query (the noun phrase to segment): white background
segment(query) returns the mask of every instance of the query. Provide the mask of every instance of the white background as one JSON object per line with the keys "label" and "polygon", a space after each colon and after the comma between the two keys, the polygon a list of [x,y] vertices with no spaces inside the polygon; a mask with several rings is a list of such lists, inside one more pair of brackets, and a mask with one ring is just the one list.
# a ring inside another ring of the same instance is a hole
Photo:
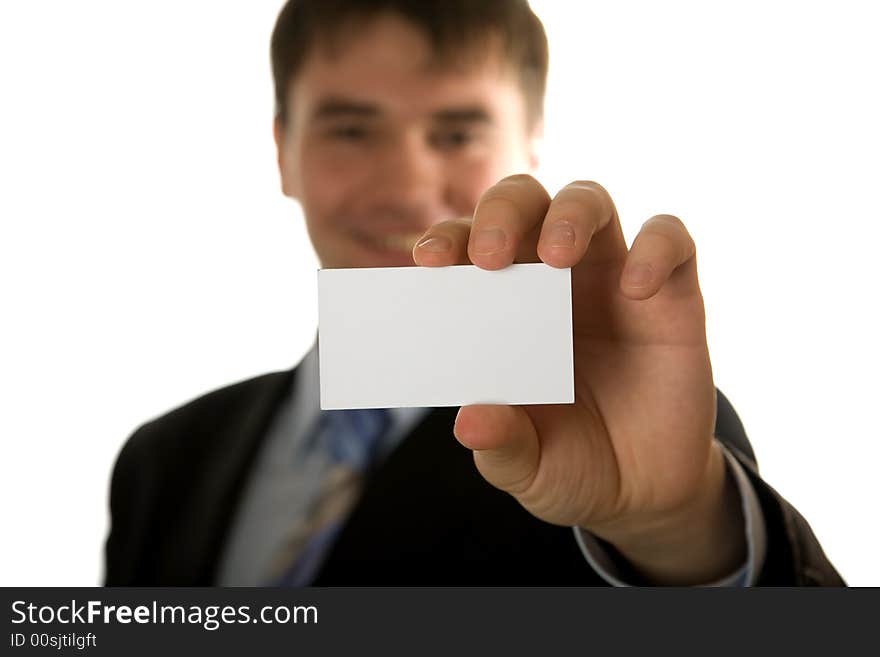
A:
{"label": "white background", "polygon": [[[14,0],[0,4],[0,331],[0,500],[4,538],[0,572],[2,585],[87,585],[100,582],[109,472],[120,445],[135,426],[204,391],[238,379],[294,365],[309,346],[316,328],[316,263],[296,206],[280,195],[271,136],[272,96],[267,42],[280,2],[49,2]],[[574,178],[596,179],[612,192],[630,238],[649,215],[667,211],[683,218],[697,240],[716,382],[733,400],[748,429],[765,477],[806,515],[838,569],[852,584],[879,585],[878,526],[877,318],[880,110],[876,73],[880,47],[869,2],[533,2],[549,33],[552,59],[542,180],[554,189]]]}

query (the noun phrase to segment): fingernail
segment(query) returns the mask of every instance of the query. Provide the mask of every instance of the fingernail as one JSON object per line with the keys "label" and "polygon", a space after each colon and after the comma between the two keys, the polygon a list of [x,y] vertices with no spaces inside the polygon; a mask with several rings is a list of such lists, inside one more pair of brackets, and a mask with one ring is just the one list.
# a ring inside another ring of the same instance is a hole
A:
{"label": "fingernail", "polygon": [[428,252],[439,253],[451,250],[452,246],[451,240],[444,236],[431,236],[424,239],[417,243],[415,247]]}
{"label": "fingernail", "polygon": [[632,287],[645,287],[649,285],[653,279],[654,273],[653,268],[647,264],[636,264],[628,268],[625,277],[625,283]]}
{"label": "fingernail", "polygon": [[498,228],[490,228],[478,231],[474,236],[473,247],[473,253],[479,255],[490,255],[502,251],[506,245],[506,237],[504,232]]}
{"label": "fingernail", "polygon": [[559,222],[551,226],[547,234],[546,245],[553,247],[563,247],[572,248],[575,244],[575,232],[571,224]]}

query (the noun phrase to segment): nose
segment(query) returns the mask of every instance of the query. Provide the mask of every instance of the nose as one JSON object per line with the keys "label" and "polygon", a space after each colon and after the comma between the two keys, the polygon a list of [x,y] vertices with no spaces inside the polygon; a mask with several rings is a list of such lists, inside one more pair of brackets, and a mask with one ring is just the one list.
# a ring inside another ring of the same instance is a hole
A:
{"label": "nose", "polygon": [[428,145],[415,134],[401,134],[393,139],[389,139],[375,155],[372,174],[368,179],[371,214],[380,215],[387,221],[406,225],[415,228],[425,228],[446,218],[449,210],[445,207],[446,181],[441,159]]}

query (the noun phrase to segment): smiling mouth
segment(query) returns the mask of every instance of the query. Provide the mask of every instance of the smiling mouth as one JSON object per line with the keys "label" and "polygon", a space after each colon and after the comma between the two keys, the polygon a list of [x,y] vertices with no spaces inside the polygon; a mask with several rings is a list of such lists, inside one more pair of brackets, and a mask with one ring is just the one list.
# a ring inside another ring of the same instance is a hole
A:
{"label": "smiling mouth", "polygon": [[396,233],[380,235],[372,235],[361,233],[354,233],[355,238],[372,250],[385,253],[411,254],[416,243],[423,233]]}

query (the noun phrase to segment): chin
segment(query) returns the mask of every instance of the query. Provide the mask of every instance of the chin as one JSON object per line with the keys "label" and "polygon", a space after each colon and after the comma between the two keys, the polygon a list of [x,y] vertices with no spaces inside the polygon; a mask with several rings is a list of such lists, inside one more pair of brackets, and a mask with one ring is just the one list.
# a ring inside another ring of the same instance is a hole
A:
{"label": "chin", "polygon": [[322,266],[326,268],[365,268],[388,267],[402,267],[415,266],[411,251],[404,251],[396,249],[386,249],[358,242],[358,243],[347,244],[345,248],[338,249],[332,256],[321,258]]}

